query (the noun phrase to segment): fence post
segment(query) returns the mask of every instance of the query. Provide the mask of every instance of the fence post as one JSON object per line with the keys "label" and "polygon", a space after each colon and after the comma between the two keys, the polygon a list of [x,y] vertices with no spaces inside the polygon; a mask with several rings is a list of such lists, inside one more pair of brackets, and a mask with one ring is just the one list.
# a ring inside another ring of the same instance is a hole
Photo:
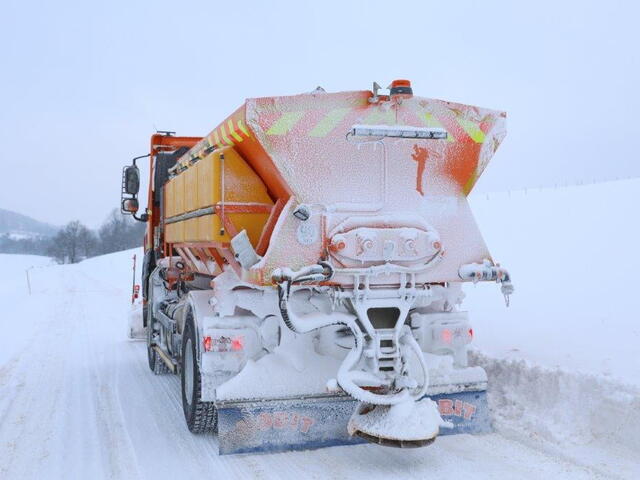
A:
{"label": "fence post", "polygon": [[32,293],[30,279],[29,271],[34,267],[30,267],[25,270],[27,281],[29,295],[33,294]]}

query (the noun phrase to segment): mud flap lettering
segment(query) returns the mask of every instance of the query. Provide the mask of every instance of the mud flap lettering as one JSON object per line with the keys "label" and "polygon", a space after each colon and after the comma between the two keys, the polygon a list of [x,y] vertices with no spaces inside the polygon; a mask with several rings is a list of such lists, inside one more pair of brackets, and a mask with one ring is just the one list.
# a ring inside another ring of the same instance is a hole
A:
{"label": "mud flap lettering", "polygon": [[311,427],[315,422],[314,418],[299,415],[296,413],[290,413],[282,411],[276,412],[263,412],[259,414],[257,418],[253,416],[249,413],[244,419],[238,422],[237,426],[244,428],[253,428],[250,426],[256,426],[259,430],[282,429],[289,429],[303,433],[307,433]]}
{"label": "mud flap lettering", "polygon": [[[220,454],[261,453],[313,449],[332,446],[366,443],[361,438],[349,436],[346,425],[357,404],[353,399],[343,396],[322,395],[303,399],[278,399],[250,402],[225,403],[218,406],[218,445]],[[434,395],[429,397],[437,402],[442,418],[452,424],[452,428],[440,428],[440,435],[463,433],[477,434],[491,432],[490,418],[486,398],[486,392],[460,392],[451,394]]]}
{"label": "mud flap lettering", "polygon": [[439,412],[442,417],[452,416],[461,417],[469,421],[478,408],[473,404],[459,400],[455,400],[444,398],[438,400],[438,404]]}
{"label": "mud flap lettering", "polygon": [[460,392],[462,393],[446,394],[431,396],[432,400],[436,401],[438,405],[440,416],[446,421],[452,424],[454,428],[440,428],[440,435],[446,435],[462,433],[476,434],[492,432],[488,405],[486,397],[486,392]]}

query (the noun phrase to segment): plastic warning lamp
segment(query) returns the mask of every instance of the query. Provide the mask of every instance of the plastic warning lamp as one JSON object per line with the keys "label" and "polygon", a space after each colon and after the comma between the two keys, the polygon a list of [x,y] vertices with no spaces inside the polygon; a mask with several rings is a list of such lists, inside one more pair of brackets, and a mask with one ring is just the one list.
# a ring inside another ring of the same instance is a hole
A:
{"label": "plastic warning lamp", "polygon": [[389,88],[390,94],[391,96],[395,96],[412,97],[413,93],[410,80],[401,79],[393,80]]}

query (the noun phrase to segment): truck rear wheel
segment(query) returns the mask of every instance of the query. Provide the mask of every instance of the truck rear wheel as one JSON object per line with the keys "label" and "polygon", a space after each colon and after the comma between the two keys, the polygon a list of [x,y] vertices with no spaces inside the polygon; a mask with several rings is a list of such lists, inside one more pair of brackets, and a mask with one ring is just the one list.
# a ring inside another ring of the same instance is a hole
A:
{"label": "truck rear wheel", "polygon": [[201,378],[200,371],[197,359],[197,335],[193,324],[192,311],[188,312],[182,339],[181,380],[182,400],[184,413],[186,422],[189,429],[192,433],[205,433],[214,431],[217,423],[217,414],[214,402],[205,402],[201,401]]}

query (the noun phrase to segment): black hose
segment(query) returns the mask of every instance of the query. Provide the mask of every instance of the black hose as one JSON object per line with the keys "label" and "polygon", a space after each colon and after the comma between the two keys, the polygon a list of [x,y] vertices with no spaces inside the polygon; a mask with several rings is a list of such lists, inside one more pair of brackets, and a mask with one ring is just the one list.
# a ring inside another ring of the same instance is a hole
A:
{"label": "black hose", "polygon": [[[286,326],[295,333],[302,334],[328,326],[339,325],[343,325],[352,330],[351,326],[347,323],[342,321],[336,320],[329,322],[325,325],[306,331],[302,331],[297,328],[291,320],[288,311],[288,305],[287,305],[290,288],[290,283],[285,281],[287,293],[286,296],[281,284],[277,284],[279,301],[279,308],[282,319]],[[354,338],[355,347],[358,347],[358,337],[356,333],[352,331]]]}

